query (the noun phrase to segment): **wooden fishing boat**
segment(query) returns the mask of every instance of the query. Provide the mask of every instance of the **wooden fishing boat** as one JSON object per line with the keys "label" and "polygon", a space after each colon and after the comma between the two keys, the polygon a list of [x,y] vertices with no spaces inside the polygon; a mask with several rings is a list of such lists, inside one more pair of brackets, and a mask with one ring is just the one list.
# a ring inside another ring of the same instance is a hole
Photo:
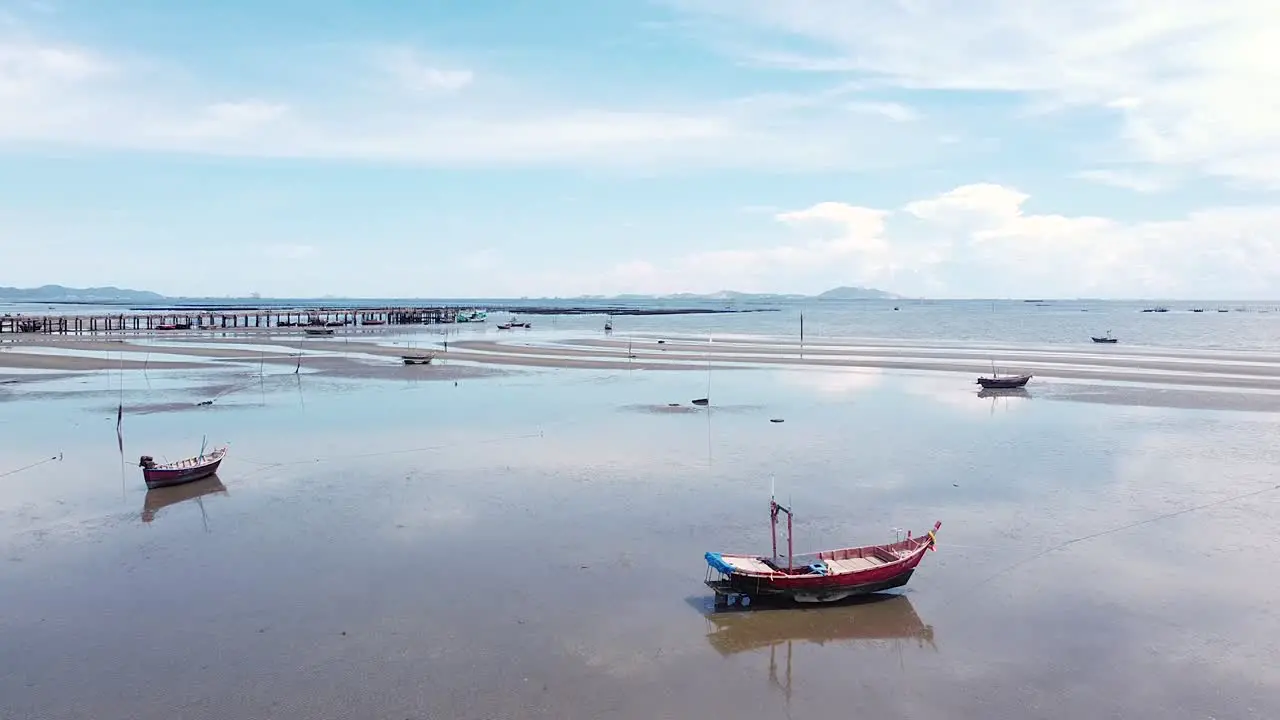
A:
{"label": "wooden fishing boat", "polygon": [[[716,604],[750,605],[754,599],[773,600],[781,599],[805,603],[832,602],[903,586],[907,583],[928,549],[937,549],[935,536],[941,525],[938,521],[926,535],[914,537],[908,532],[906,539],[886,544],[844,548],[796,556],[792,550],[792,512],[771,498],[770,508],[773,549],[772,557],[706,552],[704,557],[708,565],[706,583],[716,595]],[[787,513],[787,556],[780,558],[777,551],[777,522],[779,513]]]}
{"label": "wooden fishing boat", "polygon": [[151,456],[141,456],[139,465],[143,470],[144,481],[149,489],[179,485],[208,477],[216,472],[227,451],[226,446],[204,454],[167,464],[157,464]]}
{"label": "wooden fishing boat", "polygon": [[709,398],[700,398],[690,401],[694,405],[703,406],[707,406],[709,403]]}
{"label": "wooden fishing boat", "polygon": [[321,328],[307,327],[304,332],[308,335],[317,336],[330,336],[334,335],[334,329],[326,327]]}
{"label": "wooden fishing boat", "polygon": [[402,355],[401,358],[405,365],[422,364],[430,364],[435,357],[435,354],[431,353],[424,353],[420,354],[412,354]]}
{"label": "wooden fishing boat", "polygon": [[509,323],[501,324],[497,325],[497,330],[508,330],[512,329],[513,325]]}
{"label": "wooden fishing boat", "polygon": [[1021,374],[1023,375],[1005,376],[979,377],[976,382],[985,389],[1007,389],[1024,387],[1033,376],[1032,374]]}
{"label": "wooden fishing boat", "polygon": [[1091,336],[1092,341],[1096,343],[1105,343],[1112,344],[1117,343],[1117,339],[1112,337],[1110,331],[1108,331],[1105,336],[1101,337],[1097,336]]}

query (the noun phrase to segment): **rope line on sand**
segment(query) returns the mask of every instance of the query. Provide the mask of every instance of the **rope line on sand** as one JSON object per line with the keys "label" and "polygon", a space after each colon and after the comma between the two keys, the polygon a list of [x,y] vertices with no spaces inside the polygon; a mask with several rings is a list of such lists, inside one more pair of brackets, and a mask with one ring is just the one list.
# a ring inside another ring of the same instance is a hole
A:
{"label": "rope line on sand", "polygon": [[[260,466],[264,469],[268,468],[319,463],[324,462],[379,457],[447,449],[461,447],[458,443],[416,447],[393,450],[330,456],[320,456],[304,460],[265,462],[247,458],[239,458],[240,461]],[[465,445],[483,445],[514,440],[539,438],[544,437],[544,431],[536,433],[505,436],[484,440],[474,441]]]}
{"label": "rope line on sand", "polygon": [[1000,570],[988,577],[976,583],[972,587],[984,585],[1004,575],[1037,559],[1079,543],[1161,521],[1182,515],[1236,502],[1280,490],[1280,484],[1271,486],[1198,505],[1184,508],[1074,538],[1050,547]]}
{"label": "rope line on sand", "polygon": [[7,477],[52,461],[61,461],[64,455],[60,452],[58,455],[47,458],[13,470],[2,473],[0,473],[0,478]]}

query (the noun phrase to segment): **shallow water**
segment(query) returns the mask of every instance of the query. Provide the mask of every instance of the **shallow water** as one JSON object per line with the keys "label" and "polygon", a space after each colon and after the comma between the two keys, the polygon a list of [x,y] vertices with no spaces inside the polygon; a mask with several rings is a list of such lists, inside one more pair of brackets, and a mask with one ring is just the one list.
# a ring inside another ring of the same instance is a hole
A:
{"label": "shallow water", "polygon": [[[294,376],[200,412],[126,415],[118,449],[113,404],[76,396],[0,403],[0,472],[62,456],[0,479],[0,634],[0,717],[81,718],[581,718],[877,716],[907,718],[1272,718],[1280,716],[1278,561],[1267,529],[1280,520],[1275,415],[1058,402],[1049,396],[979,398],[969,377],[805,368],[716,373],[710,411],[650,412],[706,394],[706,373],[548,370],[463,382],[379,382]],[[939,545],[897,600],[846,607],[709,616],[703,551],[767,551],[769,484],[797,511],[796,551],[893,539],[896,527],[922,531],[942,519]],[[203,437],[232,447],[214,492],[180,503],[144,490],[135,458],[194,455]]]}

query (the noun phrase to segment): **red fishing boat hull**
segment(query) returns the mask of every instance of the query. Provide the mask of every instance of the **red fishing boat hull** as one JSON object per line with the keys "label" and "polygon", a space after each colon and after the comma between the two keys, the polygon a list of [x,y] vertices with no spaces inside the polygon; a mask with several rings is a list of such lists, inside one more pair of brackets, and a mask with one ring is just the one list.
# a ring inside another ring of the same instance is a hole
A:
{"label": "red fishing boat hull", "polygon": [[[751,598],[787,599],[799,602],[832,602],[903,586],[907,583],[927,552],[936,546],[936,533],[942,525],[939,521],[928,534],[886,544],[847,548],[793,556],[789,548],[786,556],[767,557],[709,552],[705,554],[708,570],[706,584],[717,594],[717,599],[728,596]],[[787,509],[772,503],[771,513],[775,521],[778,512],[791,512]]]}
{"label": "red fishing boat hull", "polygon": [[[193,458],[166,466],[147,467],[144,463],[142,467],[144,481],[149,490],[183,484],[206,478],[215,474],[225,456],[225,449],[220,449],[202,458]],[[149,458],[143,458],[145,463]]]}

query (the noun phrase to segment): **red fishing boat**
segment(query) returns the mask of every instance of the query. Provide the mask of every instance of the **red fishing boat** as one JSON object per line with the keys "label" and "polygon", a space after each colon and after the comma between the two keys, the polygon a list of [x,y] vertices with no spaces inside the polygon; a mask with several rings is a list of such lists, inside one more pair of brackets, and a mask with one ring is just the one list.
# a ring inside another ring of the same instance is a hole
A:
{"label": "red fishing boat", "polygon": [[215,474],[227,451],[227,447],[220,447],[208,453],[167,464],[157,464],[151,456],[141,456],[139,465],[143,470],[144,481],[149,489],[178,485],[201,479]]}
{"label": "red fishing boat", "polygon": [[[792,515],[790,509],[778,504],[771,497],[770,508],[773,543],[773,557],[706,552],[704,557],[708,565],[706,584],[716,593],[716,603],[749,605],[753,600],[785,600],[810,603],[839,601],[852,596],[869,594],[906,585],[927,550],[936,549],[936,533],[942,524],[938,521],[926,535],[913,537],[909,531],[905,539],[887,544],[845,548],[794,556],[792,549]],[[777,548],[777,524],[779,512],[787,514],[787,555],[779,558]]]}

